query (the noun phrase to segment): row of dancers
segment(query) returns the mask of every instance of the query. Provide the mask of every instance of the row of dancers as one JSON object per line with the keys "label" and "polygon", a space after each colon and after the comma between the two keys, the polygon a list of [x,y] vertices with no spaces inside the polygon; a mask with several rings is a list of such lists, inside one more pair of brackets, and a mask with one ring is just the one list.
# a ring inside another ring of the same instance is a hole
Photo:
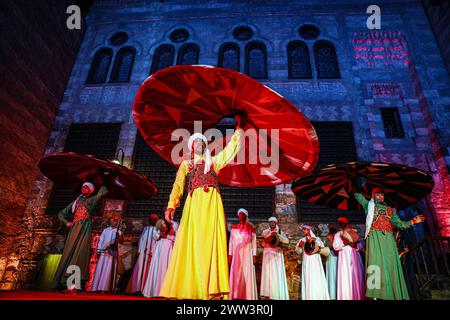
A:
{"label": "row of dancers", "polygon": [[[213,157],[208,147],[208,139],[200,133],[193,133],[188,142],[191,158],[183,161],[179,166],[164,215],[167,229],[173,230],[173,245],[171,257],[167,258],[168,266],[164,277],[158,260],[153,261],[158,243],[169,236],[162,236],[161,230],[157,230],[161,237],[151,249],[150,265],[155,264],[154,271],[143,267],[136,287],[147,296],[158,295],[165,298],[186,299],[252,299],[256,297],[254,269],[254,257],[256,250],[253,241],[255,231],[249,220],[245,210],[239,210],[240,222],[232,228],[229,245],[227,239],[225,215],[217,176],[237,155],[243,144],[242,119],[238,116],[238,124],[226,147]],[[381,299],[410,299],[392,231],[394,225],[400,229],[406,229],[425,220],[421,214],[408,221],[402,221],[394,209],[385,203],[383,190],[374,187],[370,200],[356,192],[354,196],[366,213],[365,248],[366,252],[365,289],[360,289],[366,298]],[[69,229],[62,256],[55,275],[53,286],[57,290],[65,287],[70,276],[70,266],[80,266],[82,283],[89,281],[89,265],[92,218],[100,202],[109,192],[105,184],[96,193],[93,183],[85,182],[79,196],[59,213],[59,218]],[[262,232],[264,247],[260,297],[274,299],[289,299],[287,287],[282,244],[290,241],[279,228],[276,217],[269,219],[270,227]],[[322,266],[319,262],[322,249],[322,241],[314,235],[310,226],[303,225],[304,236],[297,245],[297,250],[302,253],[302,299],[330,299],[330,294]],[[358,280],[353,279],[355,272],[346,277],[343,270],[353,270],[358,263],[351,260],[350,267],[342,269],[339,259],[355,251],[344,246],[339,252],[337,274],[337,297],[346,297],[350,294],[339,295],[340,287],[352,288],[351,299],[355,299],[362,294],[352,292]],[[187,194],[182,210],[182,216],[179,229],[173,228],[172,221],[185,193]],[[160,290],[149,285],[145,291],[146,284],[156,276],[158,286],[162,282]],[[100,269],[95,280],[100,283],[103,276]],[[375,280],[371,275],[375,270]]]}
{"label": "row of dancers", "polygon": [[[135,264],[132,275],[126,289],[127,293],[141,293],[147,297],[151,297],[158,296],[161,285],[167,269],[176,235],[178,225],[175,221],[169,222],[163,219],[159,219],[156,214],[151,214],[149,218],[149,225],[144,228],[139,241],[138,248],[138,258]],[[118,250],[117,244],[123,242],[123,230],[119,226],[120,218],[114,216],[111,220],[110,226],[104,229],[101,234],[97,246],[98,258],[91,286],[91,291],[109,292],[115,291],[117,282]]]}
{"label": "row of dancers", "polygon": [[[334,226],[330,226],[325,242],[315,235],[312,225],[304,224],[300,227],[304,235],[295,245],[295,253],[302,255],[301,296],[303,300],[365,300],[365,268],[360,253],[364,248],[364,240],[360,239],[359,232],[350,225],[347,217],[339,217],[338,222],[340,232]],[[260,243],[263,249],[260,295],[258,293],[255,269],[257,250],[256,229],[249,219],[247,210],[242,208],[236,213],[240,221],[232,226],[229,235],[228,252],[230,291],[228,299],[256,300],[260,298],[265,299],[290,300],[283,253],[290,241],[280,228],[276,217],[268,218],[269,227],[260,234],[263,239]],[[138,244],[138,256],[125,292],[133,294],[141,294],[146,297],[159,297],[161,288],[170,260],[178,226],[175,221],[169,222],[152,213],[149,218],[149,225],[144,228]],[[114,217],[109,227],[103,230],[98,243],[99,257],[90,291],[111,291],[116,283],[117,264],[117,243],[123,242],[123,233],[118,224],[119,218]]]}

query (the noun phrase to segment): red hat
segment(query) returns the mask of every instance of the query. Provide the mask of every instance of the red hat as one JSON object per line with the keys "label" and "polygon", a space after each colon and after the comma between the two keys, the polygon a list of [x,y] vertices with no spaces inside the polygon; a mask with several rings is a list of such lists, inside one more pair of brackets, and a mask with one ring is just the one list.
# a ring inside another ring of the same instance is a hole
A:
{"label": "red hat", "polygon": [[157,214],[153,213],[151,214],[150,214],[149,218],[152,219],[158,220],[159,218]]}
{"label": "red hat", "polygon": [[115,221],[117,221],[121,219],[121,217],[116,215],[114,216],[112,216],[111,219]]}
{"label": "red hat", "polygon": [[342,223],[349,224],[349,222],[348,218],[344,217],[339,217],[338,219],[338,223]]}
{"label": "red hat", "polygon": [[384,193],[384,190],[382,188],[378,187],[374,187],[372,190],[372,195],[378,193]]}

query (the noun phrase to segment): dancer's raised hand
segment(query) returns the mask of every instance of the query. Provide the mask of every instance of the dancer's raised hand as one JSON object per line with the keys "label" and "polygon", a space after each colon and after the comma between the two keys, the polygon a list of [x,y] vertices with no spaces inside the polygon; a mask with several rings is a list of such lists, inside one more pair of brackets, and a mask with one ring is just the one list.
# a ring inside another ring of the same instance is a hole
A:
{"label": "dancer's raised hand", "polygon": [[425,221],[425,216],[422,214],[420,214],[416,216],[412,219],[412,223],[414,224],[418,224],[421,223]]}
{"label": "dancer's raised hand", "polygon": [[236,128],[238,128],[243,129],[244,123],[245,125],[245,116],[241,115],[242,114],[237,114],[234,116],[237,122],[237,124]]}

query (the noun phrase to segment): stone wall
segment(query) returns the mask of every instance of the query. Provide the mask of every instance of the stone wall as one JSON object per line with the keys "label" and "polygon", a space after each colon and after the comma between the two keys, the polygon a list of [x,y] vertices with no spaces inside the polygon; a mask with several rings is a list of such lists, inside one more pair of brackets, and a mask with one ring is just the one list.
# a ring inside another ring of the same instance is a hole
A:
{"label": "stone wall", "polygon": [[[31,187],[37,173],[37,162],[43,154],[68,80],[84,33],[84,24],[82,30],[68,30],[66,26],[66,8],[77,1],[48,1],[44,2],[18,1],[2,1],[0,25],[2,32],[0,39],[0,138],[2,150],[2,160],[0,164],[0,273],[6,275],[17,267],[22,251],[30,249],[22,240],[30,235],[22,222],[29,196],[37,190]],[[25,268],[33,268],[32,264]]]}
{"label": "stone wall", "polygon": [[422,0],[422,2],[429,20],[432,29],[436,38],[438,44],[445,64],[448,72],[450,73],[450,35],[448,31],[448,22],[450,19],[450,5],[449,1],[443,0]]}

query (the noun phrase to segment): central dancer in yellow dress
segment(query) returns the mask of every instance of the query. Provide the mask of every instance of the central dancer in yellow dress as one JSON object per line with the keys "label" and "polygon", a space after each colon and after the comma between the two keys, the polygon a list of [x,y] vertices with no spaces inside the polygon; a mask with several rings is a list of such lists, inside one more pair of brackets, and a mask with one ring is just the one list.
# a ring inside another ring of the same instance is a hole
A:
{"label": "central dancer in yellow dress", "polygon": [[182,162],[178,170],[165,214],[167,220],[172,221],[174,214],[175,208],[179,206],[186,182],[188,195],[187,195],[180,224],[171,259],[160,293],[161,297],[184,299],[209,299],[225,297],[229,292],[229,276],[228,272],[226,226],[225,215],[217,178],[218,172],[234,159],[241,148],[243,133],[238,119],[238,125],[228,145],[219,153],[215,156],[211,157],[207,144],[207,138],[197,132],[190,137],[188,144],[191,155],[191,160],[186,160]]}

